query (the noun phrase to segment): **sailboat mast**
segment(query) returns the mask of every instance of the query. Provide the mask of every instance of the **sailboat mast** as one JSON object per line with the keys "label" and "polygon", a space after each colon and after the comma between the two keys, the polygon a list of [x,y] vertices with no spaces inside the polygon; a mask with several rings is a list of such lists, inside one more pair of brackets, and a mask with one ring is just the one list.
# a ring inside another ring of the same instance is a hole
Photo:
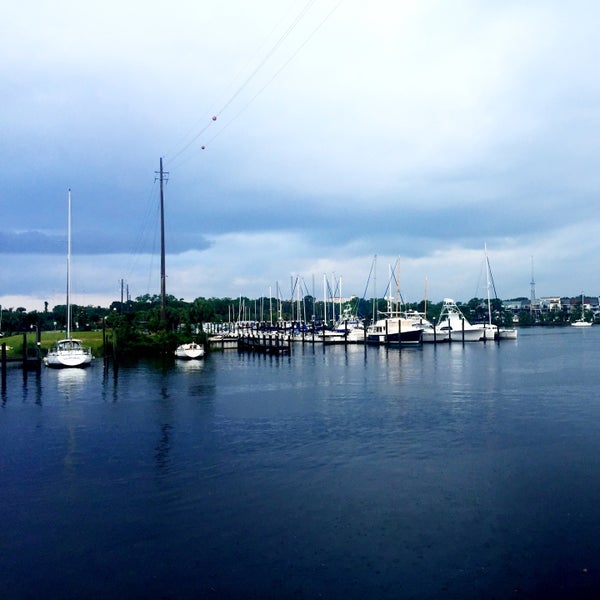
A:
{"label": "sailboat mast", "polygon": [[66,309],[66,336],[69,340],[71,336],[71,306],[70,302],[71,288],[71,277],[70,273],[71,269],[71,191],[69,187],[68,194],[68,206],[67,251],[67,295],[66,300],[67,304]]}
{"label": "sailboat mast", "polygon": [[488,323],[491,327],[492,323],[491,305],[490,290],[490,284],[491,286],[490,277],[490,270],[491,272],[487,251],[487,244],[484,244],[485,265],[486,273],[487,300],[488,310]]}

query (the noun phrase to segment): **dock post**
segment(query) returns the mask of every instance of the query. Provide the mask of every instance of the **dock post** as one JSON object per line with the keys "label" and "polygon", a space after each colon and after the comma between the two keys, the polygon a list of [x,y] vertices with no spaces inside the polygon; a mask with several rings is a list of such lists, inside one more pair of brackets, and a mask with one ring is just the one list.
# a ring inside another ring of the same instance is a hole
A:
{"label": "dock post", "polygon": [[401,344],[402,336],[402,322],[401,318],[398,318],[398,345],[399,349],[402,349],[402,342]]}
{"label": "dock post", "polygon": [[1,360],[0,358],[1,366],[1,383],[2,391],[5,391],[6,387],[7,369],[6,342],[2,342],[1,349]]}
{"label": "dock post", "polygon": [[41,329],[39,325],[36,328],[36,368],[38,371],[41,370],[42,359],[41,340]]}
{"label": "dock post", "polygon": [[23,370],[26,371],[27,369],[27,333],[23,332],[23,337],[22,358],[22,362]]}

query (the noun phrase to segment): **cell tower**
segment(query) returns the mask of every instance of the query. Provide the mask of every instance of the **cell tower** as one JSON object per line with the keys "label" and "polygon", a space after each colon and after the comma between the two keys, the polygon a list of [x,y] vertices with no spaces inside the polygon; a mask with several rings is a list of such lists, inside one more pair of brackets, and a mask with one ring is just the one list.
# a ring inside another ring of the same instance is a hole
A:
{"label": "cell tower", "polygon": [[536,294],[535,287],[534,270],[533,255],[531,258],[531,273],[530,292],[531,296],[530,301],[530,313],[534,314],[536,303]]}

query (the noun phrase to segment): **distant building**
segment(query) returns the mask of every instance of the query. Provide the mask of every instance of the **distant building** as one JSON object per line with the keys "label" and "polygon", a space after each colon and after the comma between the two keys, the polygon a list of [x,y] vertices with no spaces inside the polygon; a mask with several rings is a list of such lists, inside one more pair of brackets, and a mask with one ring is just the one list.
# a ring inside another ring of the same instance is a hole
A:
{"label": "distant building", "polygon": [[560,297],[544,297],[539,300],[540,311],[543,312],[561,311],[563,309],[563,305],[562,301]]}
{"label": "distant building", "polygon": [[530,301],[525,299],[518,299],[516,300],[511,300],[503,301],[502,305],[504,310],[507,310],[517,314],[521,312],[530,310]]}

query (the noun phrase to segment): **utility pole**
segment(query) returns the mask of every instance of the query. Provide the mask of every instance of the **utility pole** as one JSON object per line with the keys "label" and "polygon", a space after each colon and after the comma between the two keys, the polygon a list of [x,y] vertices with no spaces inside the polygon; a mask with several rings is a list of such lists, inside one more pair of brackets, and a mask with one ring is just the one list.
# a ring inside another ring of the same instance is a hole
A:
{"label": "utility pole", "polygon": [[165,179],[169,172],[163,172],[163,160],[160,156],[160,169],[157,173],[159,174],[160,188],[160,202],[161,224],[161,304],[160,315],[161,321],[166,322],[166,308],[165,304],[166,292],[166,277],[165,254],[165,242],[164,219],[164,182],[169,179]]}

